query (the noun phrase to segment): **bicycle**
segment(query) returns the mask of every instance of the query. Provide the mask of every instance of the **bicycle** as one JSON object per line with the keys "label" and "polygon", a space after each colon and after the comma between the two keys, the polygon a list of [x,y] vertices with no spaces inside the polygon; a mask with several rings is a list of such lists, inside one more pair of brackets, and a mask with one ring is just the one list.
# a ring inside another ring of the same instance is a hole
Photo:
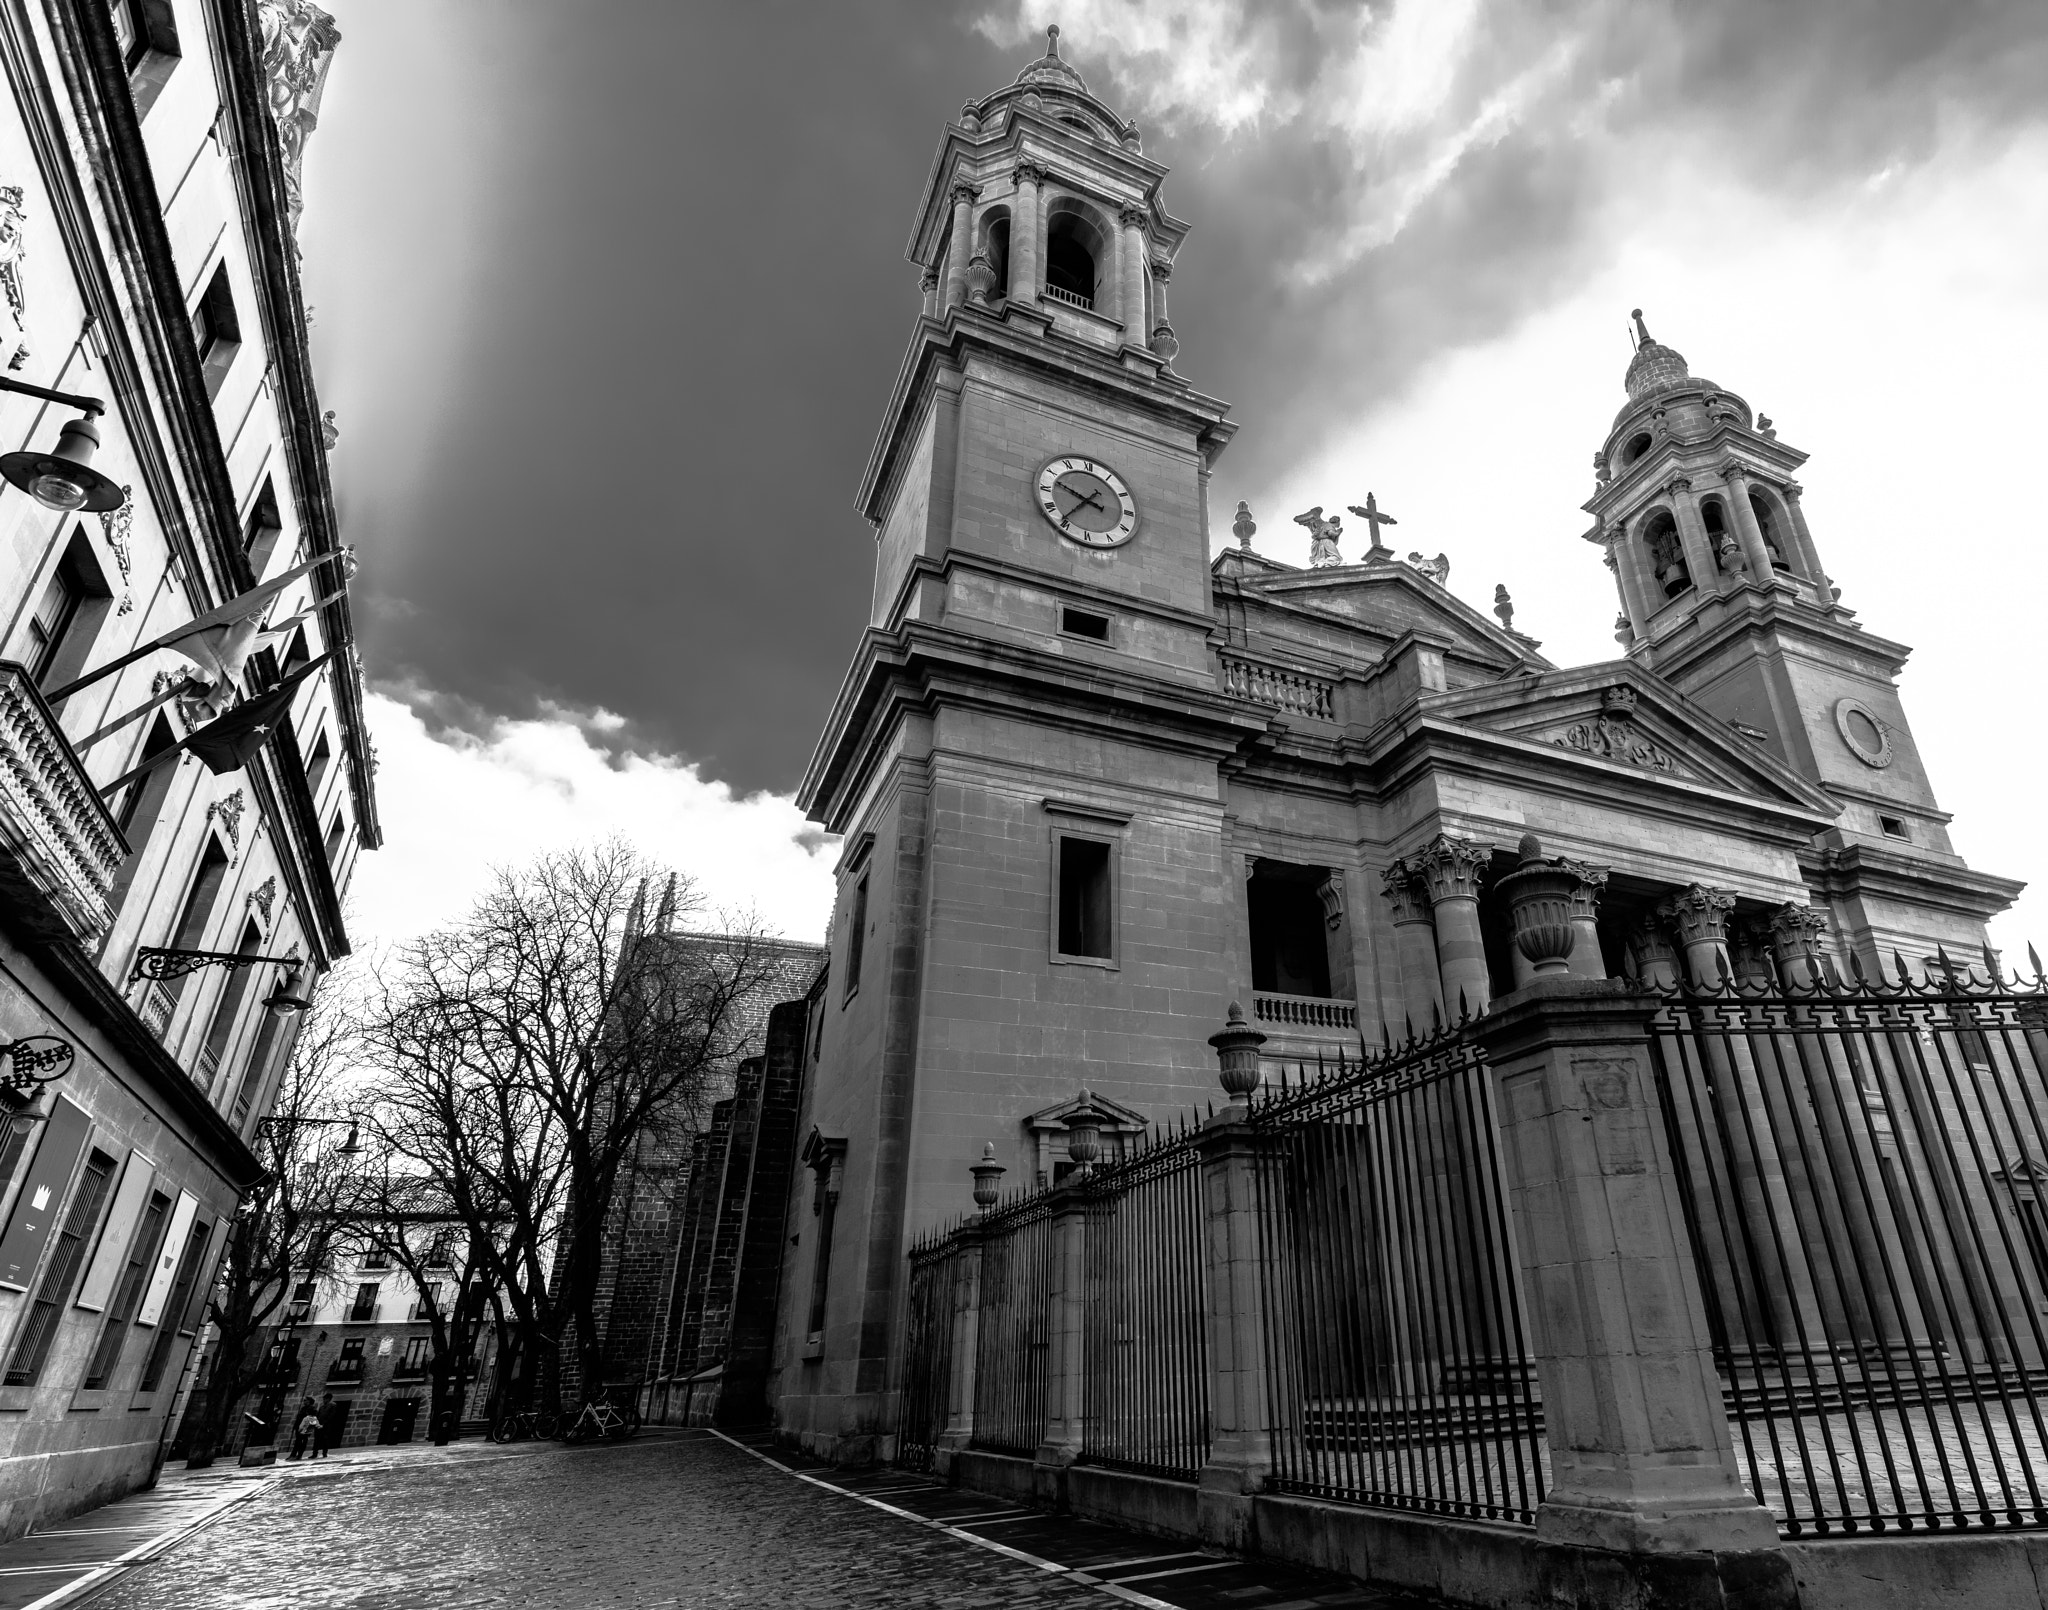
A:
{"label": "bicycle", "polygon": [[586,1402],[578,1416],[561,1432],[561,1439],[571,1444],[600,1437],[613,1441],[625,1440],[637,1435],[642,1424],[637,1405],[630,1402],[622,1406],[600,1399]]}
{"label": "bicycle", "polygon": [[503,1444],[531,1437],[546,1440],[555,1439],[559,1434],[560,1416],[556,1410],[542,1407],[514,1411],[493,1422],[489,1434],[493,1441]]}

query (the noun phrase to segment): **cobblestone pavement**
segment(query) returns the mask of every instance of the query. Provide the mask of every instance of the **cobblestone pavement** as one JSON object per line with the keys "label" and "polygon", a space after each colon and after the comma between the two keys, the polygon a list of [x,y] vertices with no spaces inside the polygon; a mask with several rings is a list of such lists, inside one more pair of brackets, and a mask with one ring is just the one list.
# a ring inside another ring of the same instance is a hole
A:
{"label": "cobblestone pavement", "polygon": [[[1179,1610],[1228,1605],[1253,1610],[1422,1610],[1423,1600],[1371,1591],[1330,1577],[1237,1562],[1105,1528],[1011,1512],[1010,1524],[992,1521],[1000,1502],[878,1473],[855,1484],[881,1500],[944,1521],[952,1530],[829,1490],[705,1433],[649,1434],[629,1444],[582,1449],[515,1447],[499,1457],[294,1471],[153,1560],[126,1571],[90,1602],[96,1610],[342,1610],[589,1606],[789,1607],[793,1610],[1000,1610],[1133,1604]],[[1003,1548],[990,1549],[957,1534],[978,1527]]]}

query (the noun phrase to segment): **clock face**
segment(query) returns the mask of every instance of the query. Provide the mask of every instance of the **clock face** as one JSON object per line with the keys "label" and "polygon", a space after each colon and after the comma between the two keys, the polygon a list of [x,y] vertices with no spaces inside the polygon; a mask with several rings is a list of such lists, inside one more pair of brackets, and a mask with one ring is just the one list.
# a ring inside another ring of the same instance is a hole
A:
{"label": "clock face", "polygon": [[1083,546],[1107,549],[1126,543],[1136,531],[1137,507],[1128,485],[1113,469],[1088,457],[1072,456],[1052,459],[1039,472],[1035,492],[1042,515],[1065,537]]}

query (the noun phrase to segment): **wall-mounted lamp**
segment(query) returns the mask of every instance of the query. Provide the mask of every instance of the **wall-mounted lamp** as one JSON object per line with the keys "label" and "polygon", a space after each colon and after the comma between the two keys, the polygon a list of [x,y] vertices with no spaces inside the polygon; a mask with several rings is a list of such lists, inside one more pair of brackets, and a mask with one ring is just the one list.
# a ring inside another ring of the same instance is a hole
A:
{"label": "wall-mounted lamp", "polygon": [[0,389],[78,408],[83,414],[61,427],[57,443],[51,452],[21,451],[0,456],[0,476],[24,490],[44,506],[62,512],[81,510],[107,513],[122,506],[125,494],[120,486],[90,466],[100,439],[94,420],[107,409],[104,400],[38,387],[0,375]]}
{"label": "wall-mounted lamp", "polygon": [[285,1016],[307,1010],[311,1004],[304,983],[305,963],[298,955],[275,956],[157,947],[140,947],[129,978],[130,984],[144,978],[161,981],[178,978],[212,965],[232,969],[263,964],[276,964],[286,970],[264,1003],[267,1009]]}

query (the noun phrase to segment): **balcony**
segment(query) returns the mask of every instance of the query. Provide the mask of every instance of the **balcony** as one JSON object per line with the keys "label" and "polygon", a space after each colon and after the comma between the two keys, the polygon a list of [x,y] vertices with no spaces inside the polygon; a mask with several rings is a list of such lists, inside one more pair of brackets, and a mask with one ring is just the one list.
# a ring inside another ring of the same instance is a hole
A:
{"label": "balcony", "polygon": [[364,1379],[365,1361],[360,1358],[350,1359],[338,1359],[329,1366],[326,1379],[332,1385],[361,1383]]}
{"label": "balcony", "polygon": [[351,1305],[344,1317],[344,1322],[350,1324],[373,1324],[379,1322],[381,1311],[381,1305],[374,1303],[367,1304],[358,1302]]}
{"label": "balcony", "polygon": [[109,890],[128,849],[111,815],[59,727],[56,716],[19,662],[0,661],[0,794],[0,864],[0,886],[23,887],[50,907],[72,937],[87,945],[97,943],[112,922]]}
{"label": "balcony", "polygon": [[1272,1062],[1314,1061],[1319,1057],[1341,1057],[1354,1062],[1361,1054],[1357,1004],[1347,999],[1300,996],[1254,990],[1251,996],[1253,1025],[1268,1036],[1262,1055]]}
{"label": "balcony", "polygon": [[1232,654],[1221,655],[1224,691],[1229,697],[1324,721],[1334,721],[1335,682],[1285,666],[1253,660]]}
{"label": "balcony", "polygon": [[1093,311],[1092,297],[1070,291],[1048,283],[1044,288],[1044,295],[1054,301],[1086,311]]}

